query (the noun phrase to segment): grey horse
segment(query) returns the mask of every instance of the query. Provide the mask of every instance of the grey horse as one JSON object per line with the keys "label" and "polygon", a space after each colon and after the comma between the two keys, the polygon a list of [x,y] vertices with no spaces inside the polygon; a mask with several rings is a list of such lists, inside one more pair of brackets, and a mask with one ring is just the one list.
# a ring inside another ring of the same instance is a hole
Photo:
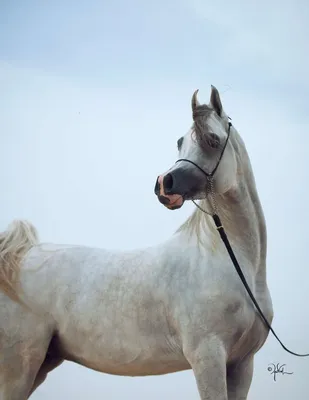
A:
{"label": "grey horse", "polygon": [[[157,178],[155,192],[160,202],[170,209],[178,209],[187,200],[198,201],[198,208],[169,240],[157,246],[132,251],[120,252],[82,246],[59,245],[39,242],[36,230],[30,222],[16,220],[0,236],[0,400],[26,400],[45,379],[49,372],[67,359],[103,373],[131,376],[157,375],[193,369],[201,400],[246,400],[252,379],[254,356],[264,343],[268,335],[268,331],[257,314],[234,268],[210,215],[215,207],[219,214],[232,246],[252,291],[270,324],[273,317],[272,304],[266,280],[266,226],[249,159],[244,143],[224,112],[218,91],[212,85],[209,105],[199,105],[196,91],[192,97],[193,125],[185,136],[178,139],[179,161]],[[213,178],[209,181],[206,175],[215,170]]]}

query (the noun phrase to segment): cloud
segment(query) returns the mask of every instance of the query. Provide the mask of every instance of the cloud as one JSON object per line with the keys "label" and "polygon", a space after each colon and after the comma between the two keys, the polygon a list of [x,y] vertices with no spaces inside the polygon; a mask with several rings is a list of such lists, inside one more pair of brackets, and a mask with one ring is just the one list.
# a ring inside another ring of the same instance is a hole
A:
{"label": "cloud", "polygon": [[308,19],[309,8],[307,2],[303,0],[271,1],[263,0],[253,3],[242,0],[230,2],[221,0],[215,2],[199,0],[194,0],[187,3],[187,7],[193,11],[198,22],[204,26],[211,36],[211,40],[218,49],[221,61],[236,68],[250,68],[246,73],[251,73],[253,81],[255,77],[255,70],[263,71],[268,79],[282,82],[291,81],[295,84],[303,85],[308,89],[307,73],[309,66],[309,58],[306,49],[309,32]]}

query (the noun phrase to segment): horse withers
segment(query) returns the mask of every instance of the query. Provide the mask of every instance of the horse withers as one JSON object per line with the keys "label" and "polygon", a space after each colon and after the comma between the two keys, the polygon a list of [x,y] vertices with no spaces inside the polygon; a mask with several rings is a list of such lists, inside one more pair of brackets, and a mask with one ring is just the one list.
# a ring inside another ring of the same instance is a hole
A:
{"label": "horse withers", "polygon": [[96,248],[40,243],[35,227],[25,221],[14,221],[0,237],[0,400],[26,400],[43,381],[50,371],[67,359],[92,369],[106,373],[127,376],[157,375],[193,369],[201,400],[246,400],[252,379],[254,356],[264,343],[268,335],[268,331],[254,309],[221,241],[210,214],[216,209],[249,285],[269,322],[273,319],[272,304],[266,280],[266,226],[249,159],[244,143],[224,112],[218,91],[212,85],[209,105],[199,104],[196,91],[192,97],[193,124],[186,135],[178,139],[179,161],[156,179],[155,192],[160,202],[170,209],[180,208],[187,200],[199,201],[198,208],[169,240],[157,246],[126,252],[116,252]]}

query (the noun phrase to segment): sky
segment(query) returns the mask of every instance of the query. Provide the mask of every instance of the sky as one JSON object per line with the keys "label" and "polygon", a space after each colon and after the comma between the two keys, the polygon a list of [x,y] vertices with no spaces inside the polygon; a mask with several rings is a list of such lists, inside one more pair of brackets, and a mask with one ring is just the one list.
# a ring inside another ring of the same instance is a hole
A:
{"label": "sky", "polygon": [[[287,347],[299,353],[309,353],[308,290],[308,213],[309,105],[309,69],[308,36],[309,3],[305,0],[242,1],[172,0],[148,2],[142,0],[86,1],[16,1],[0,0],[0,176],[2,187],[0,201],[0,230],[14,218],[27,218],[35,224],[43,241],[89,245],[117,249],[131,249],[160,243],[171,236],[177,228],[193,211],[191,203],[172,213],[160,205],[153,192],[156,176],[172,165],[177,157],[176,142],[191,126],[191,97],[194,90],[200,88],[200,101],[208,103],[211,83],[218,88],[225,109],[247,146],[266,219],[268,234],[268,281],[275,312],[273,326]],[[47,381],[32,395],[31,400],[73,399],[199,399],[192,371],[156,377],[132,378],[107,375],[66,362],[48,376]],[[271,335],[256,357],[254,376],[248,399],[304,400],[309,390],[309,359],[295,357],[285,352]],[[266,369],[270,363],[286,364],[286,370],[294,375],[279,375],[276,383]]]}

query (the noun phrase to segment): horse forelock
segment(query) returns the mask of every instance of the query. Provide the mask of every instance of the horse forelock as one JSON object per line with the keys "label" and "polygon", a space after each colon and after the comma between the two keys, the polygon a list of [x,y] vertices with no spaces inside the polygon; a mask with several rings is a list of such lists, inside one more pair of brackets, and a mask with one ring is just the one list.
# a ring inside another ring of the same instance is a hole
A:
{"label": "horse forelock", "polygon": [[193,121],[194,121],[192,129],[192,133],[194,133],[193,137],[196,141],[201,149],[208,149],[210,144],[210,134],[212,133],[209,124],[209,118],[214,113],[214,109],[205,104],[199,105],[193,110]]}

